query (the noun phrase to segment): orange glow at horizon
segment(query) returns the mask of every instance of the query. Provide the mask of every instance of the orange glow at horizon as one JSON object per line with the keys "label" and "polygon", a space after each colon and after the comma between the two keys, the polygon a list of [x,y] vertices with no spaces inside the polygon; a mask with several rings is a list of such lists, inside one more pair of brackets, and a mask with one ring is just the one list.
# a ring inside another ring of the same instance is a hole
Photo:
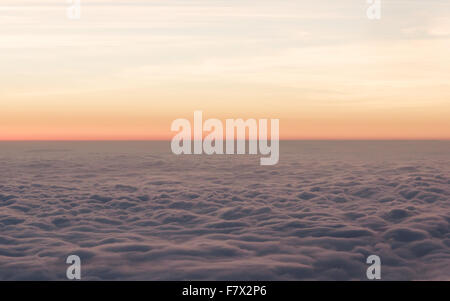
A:
{"label": "orange glow at horizon", "polygon": [[[374,140],[394,139],[405,140],[424,139],[445,140],[450,139],[447,123],[444,117],[448,113],[444,112],[440,116],[435,114],[434,118],[418,117],[407,120],[400,112],[396,115],[376,116],[370,119],[363,115],[359,118],[337,114],[333,117],[302,116],[297,118],[280,117],[280,140]],[[142,116],[129,120],[117,118],[116,123],[114,118],[105,119],[101,124],[87,118],[79,125],[76,119],[57,120],[50,122],[46,118],[40,124],[36,121],[32,126],[23,125],[19,126],[0,125],[0,140],[171,140],[176,133],[169,130],[172,121],[178,118],[190,119],[193,131],[193,116],[185,115],[174,115],[172,119],[168,118],[156,120],[146,119]],[[217,118],[225,124],[225,118],[233,118],[229,116],[215,116],[208,114],[204,116],[203,122],[209,118]],[[245,120],[253,117],[245,116],[239,116],[233,119],[241,118]],[[262,115],[258,118],[271,118]]]}

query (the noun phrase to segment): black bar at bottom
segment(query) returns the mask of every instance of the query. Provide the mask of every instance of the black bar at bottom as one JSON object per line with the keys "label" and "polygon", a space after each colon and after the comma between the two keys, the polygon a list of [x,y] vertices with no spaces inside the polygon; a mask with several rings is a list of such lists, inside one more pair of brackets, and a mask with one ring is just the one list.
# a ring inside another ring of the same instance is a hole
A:
{"label": "black bar at bottom", "polygon": [[170,300],[230,300],[234,299],[269,300],[281,297],[298,300],[315,298],[327,296],[338,297],[353,297],[357,296],[366,298],[366,296],[384,298],[397,294],[403,297],[407,295],[414,295],[421,293],[446,296],[450,288],[449,282],[392,282],[376,281],[354,282],[314,282],[280,281],[158,281],[114,282],[68,281],[46,282],[7,282],[0,282],[0,290],[4,294],[8,291],[17,298],[24,293],[28,294],[32,293],[35,296],[64,295],[77,298],[84,298],[88,295],[90,299],[97,297],[102,298],[108,295],[120,298],[129,298],[137,295],[146,296],[145,300],[152,300],[156,297],[163,298],[170,298]]}

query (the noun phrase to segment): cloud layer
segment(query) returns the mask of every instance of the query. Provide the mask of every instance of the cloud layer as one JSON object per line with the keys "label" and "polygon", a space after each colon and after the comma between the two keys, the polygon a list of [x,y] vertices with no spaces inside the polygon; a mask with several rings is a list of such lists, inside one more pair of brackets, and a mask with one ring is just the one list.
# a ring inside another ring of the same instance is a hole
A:
{"label": "cloud layer", "polygon": [[371,254],[380,255],[382,263],[382,280],[450,279],[449,188],[449,156],[443,151],[449,148],[449,142],[300,142],[282,143],[280,163],[272,167],[261,167],[256,156],[175,156],[168,152],[168,143],[1,143],[0,154],[1,177],[0,182],[0,280],[22,280],[65,279],[66,257],[73,253],[81,257],[83,280],[296,280],[364,280],[367,266],[364,261]]}

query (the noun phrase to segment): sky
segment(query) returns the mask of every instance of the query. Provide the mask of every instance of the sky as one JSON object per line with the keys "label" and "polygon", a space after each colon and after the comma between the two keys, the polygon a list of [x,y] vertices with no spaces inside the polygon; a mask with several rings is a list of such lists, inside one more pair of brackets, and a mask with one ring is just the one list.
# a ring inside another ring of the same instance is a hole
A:
{"label": "sky", "polygon": [[146,0],[81,0],[81,17],[77,21],[67,18],[68,3],[64,0],[0,0],[0,140],[116,140],[170,139],[175,133],[170,131],[171,122],[178,118],[192,119],[194,110],[202,110],[205,118],[279,118],[281,139],[450,139],[450,2],[446,0],[381,0],[381,20],[369,20],[366,15],[368,5],[365,0],[319,0],[315,1],[273,0]]}

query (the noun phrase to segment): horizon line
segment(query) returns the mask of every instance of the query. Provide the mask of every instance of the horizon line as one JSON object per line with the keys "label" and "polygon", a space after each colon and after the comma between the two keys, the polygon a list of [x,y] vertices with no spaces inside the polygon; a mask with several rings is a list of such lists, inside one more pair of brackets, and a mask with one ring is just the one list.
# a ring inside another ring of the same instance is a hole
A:
{"label": "horizon line", "polygon": [[[168,142],[172,141],[172,139],[0,139],[0,142]],[[450,138],[297,138],[289,138],[287,139],[279,139],[279,141],[325,141],[450,141]],[[223,139],[222,141],[225,142],[229,140]],[[233,141],[242,141],[240,140],[234,139]],[[249,139],[245,139],[245,141],[250,141]],[[192,139],[191,142],[197,141]],[[267,139],[268,142],[272,139]]]}

